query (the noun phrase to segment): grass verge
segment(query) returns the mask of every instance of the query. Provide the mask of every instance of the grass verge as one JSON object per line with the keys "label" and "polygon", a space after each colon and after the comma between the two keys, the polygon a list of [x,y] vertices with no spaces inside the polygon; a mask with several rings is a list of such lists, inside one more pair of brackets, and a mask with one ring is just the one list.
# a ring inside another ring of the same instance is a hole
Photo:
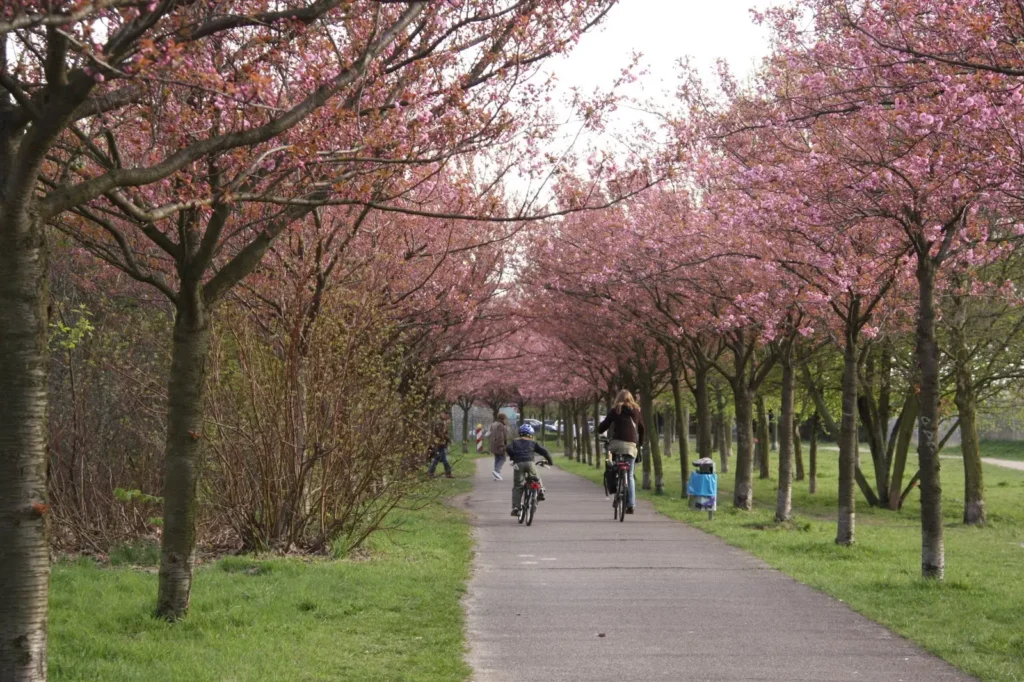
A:
{"label": "grass verge", "polygon": [[[1024,441],[1010,441],[990,440],[980,442],[981,457],[988,457],[1020,461],[1024,461]],[[959,454],[959,448],[955,451]]]}
{"label": "grass verge", "polygon": [[[444,682],[466,680],[470,672],[463,659],[464,625],[461,604],[471,560],[471,539],[465,514],[438,501],[418,510],[398,513],[399,531],[373,537],[371,558],[362,561],[227,557],[197,570],[188,620],[172,625],[153,618],[157,575],[137,568],[103,567],[88,559],[54,565],[51,585],[50,670],[51,680],[234,682],[264,680],[312,681],[331,680]],[[460,481],[439,480],[436,484],[446,495],[467,491],[473,462],[465,460],[455,468]]]}
{"label": "grass verge", "polygon": [[[774,524],[776,479],[757,480],[755,471],[756,510],[748,513],[732,509],[733,473],[719,475],[719,512],[711,522],[704,513],[687,510],[680,497],[681,484],[677,457],[665,459],[665,495],[640,492],[659,512],[693,525],[751,553],[802,582],[841,599],[857,611],[912,640],[985,682],[1024,682],[1024,629],[1021,625],[1024,602],[1024,473],[985,465],[986,501],[990,522],[986,528],[962,527],[963,470],[956,461],[942,460],[946,555],[946,581],[940,585],[920,579],[920,508],[916,491],[899,513],[870,508],[858,498],[857,545],[847,548],[835,546],[838,471],[836,450],[819,450],[818,494],[809,495],[806,481],[794,483],[794,521],[783,525]],[[557,465],[600,483],[601,470],[556,456]],[[869,457],[863,457],[866,477],[873,481]]]}

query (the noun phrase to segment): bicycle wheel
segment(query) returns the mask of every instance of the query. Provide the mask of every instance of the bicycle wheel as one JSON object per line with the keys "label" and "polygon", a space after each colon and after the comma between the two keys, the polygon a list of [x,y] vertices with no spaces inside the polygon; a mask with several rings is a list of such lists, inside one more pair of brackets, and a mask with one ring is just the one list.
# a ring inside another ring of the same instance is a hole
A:
{"label": "bicycle wheel", "polygon": [[518,519],[519,524],[523,524],[525,520],[527,515],[527,511],[530,503],[530,491],[528,490],[523,493],[521,498],[521,502],[520,511]]}
{"label": "bicycle wheel", "polygon": [[628,485],[624,474],[620,473],[617,496],[620,500],[620,508],[619,521],[624,522],[626,513],[628,494]]}
{"label": "bicycle wheel", "polygon": [[531,491],[529,503],[526,520],[526,525],[528,526],[532,525],[534,517],[538,502],[537,501],[537,495],[535,491]]}

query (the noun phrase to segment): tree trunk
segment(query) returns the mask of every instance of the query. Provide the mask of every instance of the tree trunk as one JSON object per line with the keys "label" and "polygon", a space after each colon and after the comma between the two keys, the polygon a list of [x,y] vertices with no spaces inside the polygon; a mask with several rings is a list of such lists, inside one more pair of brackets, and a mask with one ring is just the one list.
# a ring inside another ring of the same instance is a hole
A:
{"label": "tree trunk", "polygon": [[809,449],[809,460],[808,489],[810,494],[816,494],[817,470],[817,451],[819,424],[819,416],[816,411],[811,420],[811,433]]}
{"label": "tree trunk", "polygon": [[907,459],[919,408],[919,398],[913,388],[907,395],[901,415],[897,435],[897,439],[893,456],[893,462],[888,499],[888,508],[893,511],[899,510],[901,503],[902,485]]}
{"label": "tree trunk", "polygon": [[770,429],[767,419],[767,415],[763,398],[758,395],[757,400],[758,421],[757,436],[758,441],[757,446],[758,450],[759,474],[759,479],[766,479],[770,478],[770,456],[769,447]]}
{"label": "tree trunk", "polygon": [[666,421],[666,431],[667,435],[665,457],[671,457],[671,449],[675,442],[676,428],[676,416],[674,408],[668,411]]}
{"label": "tree trunk", "polygon": [[663,416],[663,452],[665,457],[670,457],[671,449],[671,435],[672,419],[666,412]]}
{"label": "tree trunk", "polygon": [[188,613],[195,555],[197,492],[203,446],[203,393],[209,344],[209,327],[206,309],[199,292],[187,292],[183,286],[176,314],[172,345],[172,360],[169,380],[164,489],[164,520],[157,611],[158,615],[169,620],[179,620]]}
{"label": "tree trunk", "polygon": [[[47,420],[48,256],[43,227],[26,218],[0,208],[0,385],[0,680],[15,682],[40,682],[46,680],[49,559],[47,476]],[[7,169],[0,169],[1,178]]]}
{"label": "tree trunk", "polygon": [[720,440],[721,473],[728,473],[729,469],[729,460],[732,450],[732,419],[725,412],[725,403],[720,389],[716,388],[716,399],[719,413],[722,417],[722,437]]}
{"label": "tree trunk", "polygon": [[594,429],[594,441],[595,463],[595,467],[600,468],[604,467],[604,460],[600,440],[600,435],[597,431],[597,427],[600,423],[600,406],[599,397],[595,395],[593,405],[594,412],[593,412],[595,428]]}
{"label": "tree trunk", "polygon": [[562,434],[561,433],[564,449],[564,456],[570,459],[573,459],[573,443],[569,416],[570,412],[567,404],[563,402],[560,406]]}
{"label": "tree trunk", "polygon": [[670,378],[674,409],[674,420],[677,431],[677,435],[679,442],[679,461],[681,473],[681,497],[686,500],[689,469],[688,427],[689,419],[689,411],[688,406],[684,404],[681,386],[680,366],[677,357],[670,350],[669,354],[670,370]]}
{"label": "tree trunk", "polygon": [[733,385],[735,414],[737,429],[737,441],[736,464],[734,491],[734,507],[748,511],[752,509],[753,501],[753,396],[744,384],[744,377],[741,372]]}
{"label": "tree trunk", "polygon": [[942,580],[944,576],[944,545],[941,503],[941,490],[938,434],[939,412],[939,369],[935,333],[934,285],[936,269],[926,248],[918,252],[917,275],[919,291],[917,330],[917,356],[921,382],[918,443],[920,475],[922,540],[922,577]]}
{"label": "tree trunk", "polygon": [[[784,357],[782,369],[782,387],[781,410],[779,417],[779,471],[776,513],[775,520],[779,522],[789,521],[792,514],[792,481],[794,405],[794,375],[792,362]],[[783,353],[789,353],[788,349]]]}
{"label": "tree trunk", "polygon": [[546,438],[546,410],[547,404],[542,402],[541,411],[541,418],[540,435],[539,433],[541,445],[544,445]]}
{"label": "tree trunk", "polygon": [[460,401],[459,404],[463,411],[463,417],[462,424],[463,428],[462,437],[462,449],[464,455],[468,455],[469,449],[469,436],[470,410],[472,406],[472,401]]}
{"label": "tree trunk", "polygon": [[956,400],[960,422],[961,446],[965,471],[965,491],[963,523],[969,525],[984,525],[986,521],[982,464],[979,449],[979,437],[976,420],[977,405],[973,387],[968,386],[962,393],[958,385]]}
{"label": "tree trunk", "polygon": [[655,495],[664,494],[663,465],[661,454],[656,421],[653,408],[653,397],[649,385],[645,385],[641,397],[641,409],[647,434],[648,457],[644,461],[644,490],[650,490],[650,471],[653,467]]}
{"label": "tree trunk", "polygon": [[[840,450],[839,461],[838,517],[836,543],[842,545],[852,545],[855,541],[855,493],[857,461],[857,405],[858,389],[856,332],[848,327],[846,335],[846,346],[844,350],[844,371],[842,379],[842,409],[839,446]],[[856,318],[858,307],[857,303],[853,303],[851,317]]]}
{"label": "tree trunk", "polygon": [[712,418],[710,406],[710,400],[708,378],[709,368],[698,365],[694,372],[695,383],[694,388],[694,394],[697,406],[696,412],[697,428],[697,454],[698,458],[712,457],[712,424]]}
{"label": "tree trunk", "polygon": [[586,411],[586,401],[581,401],[580,406],[581,437],[585,447],[586,461],[588,465],[592,465],[594,460],[594,455],[593,444],[590,438],[590,429]]}
{"label": "tree trunk", "polygon": [[792,428],[793,438],[794,459],[796,468],[795,481],[801,481],[805,480],[805,468],[802,450],[802,440],[800,432],[800,421],[795,416]]}
{"label": "tree trunk", "polygon": [[719,411],[716,417],[713,434],[713,446],[712,450],[718,452],[720,456],[724,449],[725,416]]}
{"label": "tree trunk", "polygon": [[584,414],[582,410],[577,407],[578,403],[574,403],[573,416],[574,428],[574,435],[576,443],[577,461],[581,463],[586,462],[586,452],[589,439],[583,438],[582,425]]}
{"label": "tree trunk", "polygon": [[979,437],[976,418],[977,410],[977,400],[974,389],[974,379],[971,366],[971,357],[965,334],[965,308],[961,297],[957,295],[954,299],[955,313],[950,335],[955,369],[956,382],[955,401],[958,411],[962,453],[965,477],[965,489],[963,523],[967,525],[984,525],[986,521],[982,464],[979,449]]}

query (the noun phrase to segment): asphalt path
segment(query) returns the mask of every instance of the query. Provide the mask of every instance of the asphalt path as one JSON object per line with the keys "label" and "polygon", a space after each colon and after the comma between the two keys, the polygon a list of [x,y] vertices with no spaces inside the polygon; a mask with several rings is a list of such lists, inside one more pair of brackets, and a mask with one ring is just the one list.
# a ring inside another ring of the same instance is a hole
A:
{"label": "asphalt path", "polygon": [[640,501],[636,513],[621,523],[612,520],[612,508],[599,486],[559,469],[542,469],[549,498],[539,506],[533,526],[527,528],[511,516],[511,471],[503,483],[492,480],[490,458],[478,459],[473,491],[461,500],[473,518],[476,546],[474,569],[465,602],[468,616],[469,660],[476,682],[522,681],[770,681],[941,682],[973,679],[886,629],[862,617],[837,600],[798,583],[750,555],[686,525],[656,514],[650,504]]}

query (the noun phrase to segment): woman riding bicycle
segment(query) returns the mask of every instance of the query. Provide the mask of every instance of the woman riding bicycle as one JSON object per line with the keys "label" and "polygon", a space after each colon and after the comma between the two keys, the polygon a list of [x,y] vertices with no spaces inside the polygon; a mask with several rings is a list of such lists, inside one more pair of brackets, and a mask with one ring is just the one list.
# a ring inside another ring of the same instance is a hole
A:
{"label": "woman riding bicycle", "polygon": [[[553,459],[545,448],[533,440],[534,428],[528,424],[524,424],[519,427],[520,437],[512,441],[506,448],[506,452],[514,467],[514,483],[512,497],[513,510],[512,515],[518,515],[520,502],[525,481],[528,474],[536,477],[539,483],[540,477],[533,459],[535,454],[539,454],[545,458],[549,464],[553,464]],[[542,487],[537,500],[544,501],[544,491]]]}
{"label": "woman riding bicycle", "polygon": [[632,395],[628,390],[620,390],[611,409],[596,429],[599,434],[611,428],[610,435],[611,439],[608,446],[609,456],[616,455],[625,458],[629,464],[628,497],[626,513],[632,514],[635,506],[635,483],[634,470],[639,447],[643,445],[645,437],[645,430],[639,406]]}

